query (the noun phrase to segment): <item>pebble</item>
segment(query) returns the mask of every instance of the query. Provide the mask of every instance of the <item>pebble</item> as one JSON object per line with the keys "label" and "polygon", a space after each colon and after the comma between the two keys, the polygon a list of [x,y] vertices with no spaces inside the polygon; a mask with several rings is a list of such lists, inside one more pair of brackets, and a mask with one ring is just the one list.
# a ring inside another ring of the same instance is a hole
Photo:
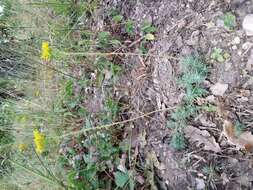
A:
{"label": "pebble", "polygon": [[233,50],[236,50],[237,48],[236,44],[235,46],[234,44],[232,47]]}
{"label": "pebble", "polygon": [[217,19],[216,22],[217,27],[224,27],[224,21],[221,19]]}
{"label": "pebble", "polygon": [[246,15],[244,19],[242,24],[243,28],[245,31],[247,36],[253,36],[253,14],[249,14],[247,15]]}
{"label": "pebble", "polygon": [[235,37],[231,43],[234,45],[240,44],[240,39],[237,35],[237,37]]}
{"label": "pebble", "polygon": [[246,42],[242,45],[242,49],[245,50],[249,49],[253,44],[250,42]]}
{"label": "pebble", "polygon": [[225,71],[229,71],[232,67],[232,63],[230,62],[226,62],[225,65]]}
{"label": "pebble", "polygon": [[204,180],[200,178],[196,178],[196,185],[197,183],[196,188],[197,190],[201,190],[205,189],[205,184]]}
{"label": "pebble", "polygon": [[241,97],[236,100],[242,103],[248,102],[250,100],[246,97]]}
{"label": "pebble", "polygon": [[210,103],[214,103],[215,101],[215,97],[212,95],[210,95],[206,97],[206,100]]}
{"label": "pebble", "polygon": [[228,84],[218,83],[214,84],[214,85],[210,87],[210,89],[213,95],[218,96],[223,96],[226,91],[228,88]]}

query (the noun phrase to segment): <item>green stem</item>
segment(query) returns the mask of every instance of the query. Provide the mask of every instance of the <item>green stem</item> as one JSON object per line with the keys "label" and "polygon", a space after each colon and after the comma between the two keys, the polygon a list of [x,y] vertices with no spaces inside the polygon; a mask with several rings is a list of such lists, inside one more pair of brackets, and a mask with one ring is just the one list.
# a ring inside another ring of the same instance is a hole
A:
{"label": "green stem", "polygon": [[58,182],[56,182],[52,179],[47,176],[46,176],[35,171],[34,170],[23,165],[18,162],[15,161],[11,159],[8,160],[13,163],[15,165],[30,173],[35,175],[43,179],[48,182],[55,184],[62,187]]}

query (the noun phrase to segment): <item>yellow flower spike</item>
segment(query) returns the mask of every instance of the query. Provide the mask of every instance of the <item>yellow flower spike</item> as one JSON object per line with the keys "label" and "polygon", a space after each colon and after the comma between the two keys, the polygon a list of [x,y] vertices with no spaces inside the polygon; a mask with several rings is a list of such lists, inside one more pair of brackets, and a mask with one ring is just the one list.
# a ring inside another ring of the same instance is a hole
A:
{"label": "yellow flower spike", "polygon": [[35,96],[38,97],[40,97],[41,93],[40,94],[40,90],[36,90],[35,92]]}
{"label": "yellow flower spike", "polygon": [[51,55],[51,49],[49,45],[49,42],[45,41],[46,42],[42,42],[41,51],[41,59],[45,61],[50,61]]}
{"label": "yellow flower spike", "polygon": [[18,147],[20,152],[23,152],[27,150],[27,145],[23,143],[20,143]]}
{"label": "yellow flower spike", "polygon": [[38,154],[42,154],[44,152],[45,148],[45,135],[42,133],[37,129],[35,129],[33,133],[34,135],[34,137],[35,149]]}

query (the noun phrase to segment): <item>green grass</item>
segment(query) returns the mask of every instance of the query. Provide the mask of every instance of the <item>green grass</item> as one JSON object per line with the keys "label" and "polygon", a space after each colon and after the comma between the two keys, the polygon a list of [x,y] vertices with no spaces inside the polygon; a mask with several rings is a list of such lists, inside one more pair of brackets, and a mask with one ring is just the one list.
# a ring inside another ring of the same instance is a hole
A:
{"label": "green grass", "polygon": [[186,141],[184,137],[183,130],[184,127],[187,127],[187,120],[195,116],[199,109],[199,107],[195,104],[195,100],[199,97],[203,97],[207,92],[206,90],[201,87],[201,83],[206,79],[208,73],[208,69],[207,67],[198,56],[188,56],[183,59],[182,64],[183,72],[181,76],[178,81],[179,86],[185,90],[185,95],[181,104],[175,110],[171,115],[171,119],[167,123],[167,127],[172,128],[173,132],[170,144],[174,149],[179,150],[186,148]]}
{"label": "green grass", "polygon": [[[120,115],[123,110],[123,105],[115,94],[116,87],[118,80],[128,68],[122,61],[123,55],[129,52],[124,43],[128,40],[142,52],[147,53],[152,42],[155,38],[156,28],[150,23],[144,21],[138,34],[135,24],[132,20],[128,20],[116,10],[107,14],[108,18],[105,31],[92,31],[88,22],[99,5],[99,1],[93,0],[86,1],[82,0],[77,3],[73,1],[50,0],[46,2],[41,1],[13,0],[4,0],[10,4],[4,22],[8,34],[5,38],[9,40],[5,45],[5,57],[10,55],[21,62],[14,64],[22,67],[11,72],[7,83],[1,75],[0,87],[6,91],[1,106],[2,111],[0,117],[2,123],[0,128],[1,172],[0,185],[10,190],[15,189],[75,189],[79,190],[112,189],[137,189],[141,187],[136,178],[147,170],[134,155],[131,145],[130,140],[123,137],[124,127],[132,127],[127,122],[121,123],[122,119]],[[94,95],[87,92],[94,89],[102,93],[102,109],[98,112],[90,113],[84,104]],[[37,130],[46,137],[43,154],[36,153],[33,130]],[[48,62],[41,60],[41,44],[45,41],[49,42],[52,54]],[[181,107],[175,113],[173,118],[178,118],[180,109],[186,121],[193,110],[189,107]],[[193,84],[185,101],[189,102],[203,92],[197,90]],[[181,133],[179,127],[175,136],[175,142],[180,141]],[[123,51],[121,56],[117,55],[110,55],[111,51],[116,53],[119,49]],[[85,54],[76,56],[72,53],[80,52]],[[197,75],[193,82],[200,80]],[[188,80],[186,74],[182,81]],[[16,43],[9,43],[11,38]],[[80,69],[80,73],[76,72],[76,68]]]}
{"label": "green grass", "polygon": [[[4,81],[0,84],[6,91],[11,85],[15,90],[20,89],[24,96],[14,98],[10,100],[5,99],[2,106],[8,109],[8,115],[1,111],[2,126],[8,126],[9,131],[0,130],[1,159],[5,161],[2,166],[0,184],[8,189],[85,189],[89,190],[101,188],[134,189],[134,167],[126,166],[126,171],[122,171],[116,168],[120,163],[120,158],[123,153],[129,152],[130,147],[122,142],[121,129],[94,130],[95,126],[110,124],[120,120],[118,116],[121,111],[121,105],[113,95],[113,88],[106,89],[104,93],[103,108],[101,112],[92,117],[83,104],[87,97],[83,91],[90,86],[102,89],[106,85],[114,86],[124,69],[118,62],[114,62],[114,59],[99,55],[100,52],[112,52],[121,46],[121,35],[113,35],[111,31],[100,31],[96,33],[90,31],[87,25],[80,23],[89,18],[96,9],[97,1],[81,1],[81,6],[71,1],[63,3],[59,0],[51,0],[46,3],[38,1],[27,2],[20,0],[16,5],[14,1],[8,1],[12,6],[8,9],[12,14],[6,15],[5,25],[8,29],[9,38],[14,38],[17,42],[8,47],[7,50],[26,60],[26,70],[16,71],[19,77],[21,72],[31,75],[25,80],[25,75],[17,80],[12,76],[13,84],[9,85]],[[111,16],[111,23],[121,24],[130,39],[134,34],[134,23],[130,21],[125,21],[123,16],[116,14]],[[45,135],[46,141],[44,152],[40,155],[36,154],[33,139],[33,132],[36,128]],[[40,46],[43,41],[49,41],[52,51],[51,62],[44,64],[40,58]],[[87,70],[81,77],[74,77],[71,69],[85,63]],[[61,52],[93,52],[98,54],[95,58],[88,56],[66,56]],[[88,131],[74,136],[65,137],[65,135],[85,129]],[[80,34],[78,40],[72,36],[75,31]],[[91,80],[91,75],[96,71],[96,80]],[[146,30],[151,30],[152,26],[146,26]],[[11,146],[11,152],[4,148],[7,144],[8,150]],[[50,10],[53,15],[54,19],[48,14]],[[7,96],[12,92],[7,91]],[[65,147],[59,151],[59,147]],[[76,92],[76,88],[81,89]],[[19,19],[18,15],[22,15]]]}

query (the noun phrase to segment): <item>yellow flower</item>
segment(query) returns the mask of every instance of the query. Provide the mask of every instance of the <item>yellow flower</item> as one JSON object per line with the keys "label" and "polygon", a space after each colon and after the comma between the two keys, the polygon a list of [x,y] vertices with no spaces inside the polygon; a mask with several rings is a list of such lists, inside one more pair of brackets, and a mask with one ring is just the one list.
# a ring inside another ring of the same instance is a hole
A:
{"label": "yellow flower", "polygon": [[49,46],[49,42],[45,41],[46,42],[42,42],[41,51],[41,59],[45,61],[50,61],[51,55],[51,48]]}
{"label": "yellow flower", "polygon": [[27,145],[23,143],[20,143],[18,149],[19,147],[19,151],[22,152],[26,151],[27,149]]}
{"label": "yellow flower", "polygon": [[42,133],[37,129],[35,129],[33,133],[34,135],[34,137],[35,149],[38,154],[40,154],[44,151],[45,147],[45,135]]}

